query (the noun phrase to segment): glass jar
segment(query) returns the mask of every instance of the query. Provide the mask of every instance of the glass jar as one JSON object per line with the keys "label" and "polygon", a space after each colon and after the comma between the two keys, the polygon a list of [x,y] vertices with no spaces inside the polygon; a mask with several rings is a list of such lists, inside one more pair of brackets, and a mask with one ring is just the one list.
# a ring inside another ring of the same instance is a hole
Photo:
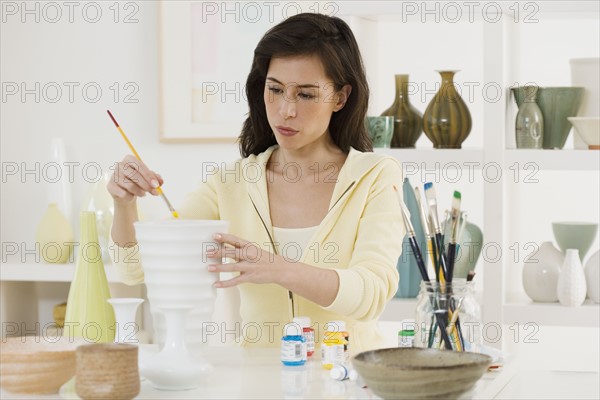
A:
{"label": "glass jar", "polygon": [[482,343],[482,328],[480,307],[474,297],[474,289],[473,282],[468,282],[464,279],[456,279],[451,283],[440,284],[434,281],[421,283],[421,288],[417,299],[416,314],[416,332],[414,342],[414,347],[439,348],[460,351],[480,352]]}

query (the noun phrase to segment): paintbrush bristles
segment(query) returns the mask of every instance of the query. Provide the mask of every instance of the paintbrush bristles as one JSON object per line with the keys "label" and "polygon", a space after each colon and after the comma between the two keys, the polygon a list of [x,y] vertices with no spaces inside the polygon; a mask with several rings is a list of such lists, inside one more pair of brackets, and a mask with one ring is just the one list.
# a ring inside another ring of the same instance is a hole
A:
{"label": "paintbrush bristles", "polygon": [[400,195],[400,193],[394,184],[393,188],[396,193],[399,205],[400,205],[405,226],[406,229],[409,236],[415,236],[414,228],[413,227],[410,218],[410,213],[403,200]]}
{"label": "paintbrush bristles", "polygon": [[438,214],[437,209],[437,203],[435,190],[432,183],[430,182],[425,184],[425,194],[429,208],[429,213],[432,225],[436,234],[441,233]]}
{"label": "paintbrush bristles", "polygon": [[451,219],[450,242],[452,243],[456,243],[458,232],[460,216],[461,198],[461,193],[457,191],[454,191],[452,202],[452,207],[450,213]]}
{"label": "paintbrush bristles", "polygon": [[419,209],[422,225],[425,236],[428,238],[431,236],[431,230],[430,232],[429,222],[426,215],[427,214],[423,203],[421,200],[420,190],[419,187],[415,187],[414,192],[415,190],[415,195]]}

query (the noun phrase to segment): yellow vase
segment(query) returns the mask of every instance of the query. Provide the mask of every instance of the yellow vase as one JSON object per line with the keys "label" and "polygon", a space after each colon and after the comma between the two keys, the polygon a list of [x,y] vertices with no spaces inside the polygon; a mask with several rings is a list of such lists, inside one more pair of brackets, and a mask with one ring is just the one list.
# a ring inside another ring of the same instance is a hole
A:
{"label": "yellow vase", "polygon": [[107,279],[103,264],[96,226],[96,213],[83,211],[81,215],[81,238],[79,243],[78,258],[74,276],[69,291],[65,321],[64,336],[84,337],[88,342],[113,342],[115,334],[115,321],[114,310],[107,301],[111,297]]}
{"label": "yellow vase", "polygon": [[74,240],[73,231],[69,222],[59,209],[56,203],[50,203],[36,230],[36,242],[39,247],[39,253],[44,260],[49,263],[67,263],[72,252]]}

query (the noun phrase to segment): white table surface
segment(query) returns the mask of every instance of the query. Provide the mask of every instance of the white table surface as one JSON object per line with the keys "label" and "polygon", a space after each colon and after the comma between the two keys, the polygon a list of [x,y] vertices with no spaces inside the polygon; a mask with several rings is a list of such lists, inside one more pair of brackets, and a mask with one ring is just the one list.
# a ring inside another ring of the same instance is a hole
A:
{"label": "white table surface", "polygon": [[[319,356],[310,359],[304,367],[289,367],[281,365],[278,349],[248,349],[236,347],[208,347],[200,350],[214,367],[210,374],[201,378],[199,387],[193,390],[179,391],[162,391],[154,389],[146,379],[142,381],[138,399],[214,399],[218,398],[295,399],[308,398],[331,399],[378,399],[368,389],[362,388],[352,381],[335,381],[329,377],[329,372],[321,367]],[[599,398],[599,374],[582,372],[534,371],[520,371],[514,360],[498,370],[486,373],[478,382],[472,391],[463,397],[477,399],[532,399]],[[1,390],[0,395],[1,399],[29,399],[33,398],[48,399],[77,398],[67,393],[38,396],[12,394]],[[141,351],[154,351],[150,346],[142,345]]]}

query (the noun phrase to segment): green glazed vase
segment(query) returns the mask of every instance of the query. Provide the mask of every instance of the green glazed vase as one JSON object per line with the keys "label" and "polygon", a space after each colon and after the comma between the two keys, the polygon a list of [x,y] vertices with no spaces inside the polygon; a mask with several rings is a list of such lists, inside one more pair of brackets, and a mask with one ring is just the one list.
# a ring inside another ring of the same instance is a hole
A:
{"label": "green glazed vase", "polygon": [[391,148],[415,148],[415,144],[422,133],[422,114],[413,106],[410,103],[408,95],[408,79],[409,75],[403,74],[395,75],[395,99],[393,104],[380,115],[385,116],[394,116],[394,131],[391,143]]}
{"label": "green glazed vase", "polygon": [[429,104],[423,116],[423,129],[427,137],[432,141],[434,148],[445,149],[460,149],[462,144],[469,134],[472,126],[472,122],[470,113],[465,103],[457,91],[453,81],[456,71],[438,71],[442,79],[441,87]]}
{"label": "green glazed vase", "polygon": [[98,240],[98,233],[96,227],[96,213],[83,211],[80,216],[81,230],[75,273],[70,286],[65,317],[65,323],[64,336],[84,337],[89,342],[113,342],[115,335],[115,317],[113,308],[107,301],[111,297],[103,262],[101,249]]}
{"label": "green glazed vase", "polygon": [[[468,221],[465,222],[466,213],[461,211],[461,216],[459,222],[460,225],[465,224],[457,244],[456,256],[453,271],[453,279],[457,278],[466,279],[469,272],[474,271],[481,254],[483,245],[483,232],[477,225]],[[447,243],[450,236],[450,230],[451,224],[444,221],[441,225]]]}
{"label": "green glazed vase", "polygon": [[[542,149],[563,149],[571,129],[572,125],[568,118],[576,116],[582,103],[584,92],[584,87],[539,87],[537,93],[536,102],[540,109],[543,117],[544,131]],[[516,87],[511,89],[518,107],[523,103],[526,97],[527,86]]]}

